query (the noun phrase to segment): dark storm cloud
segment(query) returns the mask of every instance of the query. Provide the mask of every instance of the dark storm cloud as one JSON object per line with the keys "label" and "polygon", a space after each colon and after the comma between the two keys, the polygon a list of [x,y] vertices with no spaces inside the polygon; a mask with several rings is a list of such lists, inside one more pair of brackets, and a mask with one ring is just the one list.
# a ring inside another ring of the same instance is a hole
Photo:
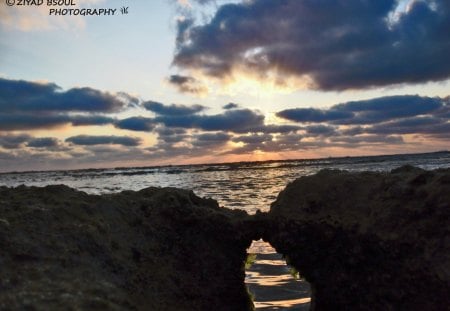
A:
{"label": "dark storm cloud", "polygon": [[326,90],[356,89],[404,83],[417,83],[443,80],[450,77],[450,31],[450,2],[446,0],[424,1],[412,1],[405,12],[394,12],[398,4],[397,0],[382,0],[376,1],[354,0],[343,1],[339,0],[257,0],[219,6],[211,21],[202,25],[196,25],[192,19],[186,18],[178,23],[177,48],[173,63],[177,66],[201,71],[207,75],[224,78],[233,73],[234,68],[243,67],[262,75],[275,68],[281,77],[285,76],[308,77],[312,79],[315,88]]}
{"label": "dark storm cloud", "polygon": [[75,136],[67,138],[66,141],[75,145],[91,146],[94,145],[120,145],[129,147],[138,146],[141,142],[139,138],[124,136],[98,136],[78,135],[80,136]]}
{"label": "dark storm cloud", "polygon": [[153,130],[155,126],[154,120],[149,118],[141,117],[132,117],[118,121],[114,124],[116,128],[137,131],[149,132]]}
{"label": "dark storm cloud", "polygon": [[226,111],[222,114],[210,115],[195,115],[197,114],[174,116],[161,116],[154,118],[158,122],[163,123],[166,127],[193,128],[209,131],[232,131],[236,132],[245,131],[250,128],[257,127],[264,127],[264,116],[257,112],[247,109],[241,109],[239,110],[230,110]]}
{"label": "dark storm cloud", "polygon": [[57,147],[59,146],[59,142],[58,139],[49,137],[46,137],[42,138],[35,138],[31,140],[27,143],[27,147],[36,148],[48,148]]}
{"label": "dark storm cloud", "polygon": [[329,122],[335,124],[345,125],[358,124],[373,124],[392,120],[402,118],[417,116],[428,114],[440,113],[445,106],[444,99],[440,98],[421,97],[416,95],[403,95],[399,96],[390,96],[358,101],[354,101],[340,104],[333,106],[328,109],[300,108],[289,109],[278,112],[277,116],[291,121],[311,123]]}
{"label": "dark storm cloud", "polygon": [[176,75],[172,75],[168,78],[168,82],[172,85],[176,87],[180,92],[201,95],[207,93],[207,88],[203,85],[196,79],[192,77],[188,76]]}
{"label": "dark storm cloud", "polygon": [[188,116],[197,113],[206,109],[206,107],[199,105],[194,105],[190,106],[173,104],[169,105],[165,105],[161,103],[153,101],[148,101],[143,104],[144,108],[157,114],[163,116]]}
{"label": "dark storm cloud", "polygon": [[130,101],[132,101],[132,97],[125,97],[123,93],[117,96],[87,87],[81,88],[73,88],[63,92],[56,84],[51,83],[45,84],[20,80],[11,80],[0,78],[0,113],[11,113],[42,112],[46,113],[53,112],[116,112],[126,108]]}

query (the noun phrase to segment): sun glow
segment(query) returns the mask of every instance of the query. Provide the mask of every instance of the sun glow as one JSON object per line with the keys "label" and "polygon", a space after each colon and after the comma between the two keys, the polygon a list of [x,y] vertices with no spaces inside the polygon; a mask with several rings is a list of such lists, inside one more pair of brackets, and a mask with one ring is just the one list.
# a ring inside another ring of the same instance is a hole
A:
{"label": "sun glow", "polygon": [[198,94],[200,98],[209,95],[216,95],[237,96],[240,94],[246,94],[257,98],[268,99],[284,94],[289,94],[296,91],[310,88],[313,84],[312,79],[306,76],[300,77],[287,76],[284,74],[275,70],[270,70],[264,73],[251,70],[251,68],[246,68],[242,67],[233,69],[232,73],[219,78],[215,78],[204,74],[203,72],[196,70],[191,71],[190,75],[200,82],[208,92]]}

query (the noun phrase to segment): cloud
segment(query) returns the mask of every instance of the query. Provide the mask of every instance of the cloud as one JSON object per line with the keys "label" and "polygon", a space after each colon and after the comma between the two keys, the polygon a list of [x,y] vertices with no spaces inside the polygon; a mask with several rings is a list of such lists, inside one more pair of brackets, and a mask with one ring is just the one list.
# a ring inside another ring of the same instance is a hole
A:
{"label": "cloud", "polygon": [[0,113],[0,130],[8,131],[21,130],[44,129],[49,129],[71,124],[75,126],[94,125],[103,125],[115,122],[113,118],[97,115],[80,115],[58,114],[39,114],[39,117],[29,112],[21,113],[16,112],[11,114],[5,113]]}
{"label": "cloud", "polygon": [[330,136],[337,135],[337,132],[335,127],[324,125],[313,125],[305,128],[307,134],[311,136],[324,136],[328,137]]}
{"label": "cloud", "polygon": [[31,136],[27,134],[10,134],[6,135],[0,135],[0,147],[7,149],[20,149],[25,147],[36,148],[44,148],[53,149],[60,146],[58,139],[50,137],[44,137],[38,138]]}
{"label": "cloud", "polygon": [[345,111],[338,111],[334,109],[325,110],[312,108],[295,108],[293,109],[288,109],[278,112],[276,115],[281,118],[292,121],[299,122],[313,122],[311,123],[320,122],[324,122],[351,118],[355,115],[351,112]]}
{"label": "cloud", "polygon": [[325,143],[322,147],[328,144],[338,144],[343,147],[372,144],[381,143],[388,145],[401,144],[405,142],[404,135],[412,135],[428,139],[449,140],[450,121],[448,97],[443,98],[435,97],[421,97],[417,95],[403,95],[401,96],[390,96],[338,104],[326,109],[303,108],[289,109],[278,112],[276,116],[292,121],[306,124],[301,130],[304,136],[313,138],[317,141],[321,140]]}
{"label": "cloud", "polygon": [[171,128],[163,127],[159,127],[154,130],[160,135],[158,136],[171,136],[175,135],[184,134],[186,133],[186,130],[182,128]]}
{"label": "cloud", "polygon": [[400,120],[388,122],[381,123],[364,129],[364,132],[374,134],[382,134],[386,135],[395,134],[399,135],[402,134],[417,134],[440,137],[444,134],[450,132],[450,124],[447,119],[443,119],[427,116],[429,117],[424,117],[408,118]]}
{"label": "cloud", "polygon": [[126,119],[120,120],[118,121],[114,124],[116,128],[129,130],[136,131],[150,132],[151,131],[155,128],[155,124],[153,119],[142,117],[131,117]]}
{"label": "cloud", "polygon": [[197,95],[205,95],[209,92],[208,91],[207,87],[201,84],[201,82],[194,78],[190,76],[175,75],[171,75],[168,79],[168,82],[172,85],[176,87],[180,92],[185,93],[189,93]]}
{"label": "cloud", "polygon": [[[241,71],[252,72],[261,79],[272,77],[282,82],[291,77],[312,82],[310,87],[326,90],[362,89],[404,83],[419,83],[444,80],[450,78],[450,62],[448,62],[450,33],[444,29],[450,29],[450,3],[446,0],[424,1],[412,1],[406,10],[400,11],[396,0],[386,0],[376,1],[354,0],[343,1],[337,0],[326,1],[326,5],[319,0],[260,0],[220,5],[209,22],[199,25],[190,17],[178,21],[177,46],[173,61],[176,66],[193,71],[201,71],[203,75],[226,79]],[[394,11],[397,18],[392,18]]]}
{"label": "cloud", "polygon": [[193,136],[194,139],[192,143],[193,146],[196,147],[208,148],[221,146],[229,141],[231,137],[231,135],[218,132],[220,133],[209,133],[201,134]]}
{"label": "cloud", "polygon": [[61,126],[70,122],[67,116],[49,115],[43,115],[38,117],[32,114],[10,114],[0,113],[0,130],[4,131],[25,130],[47,128],[52,128],[56,127]]}
{"label": "cloud", "polygon": [[187,133],[186,129],[178,128],[169,128],[162,126],[158,126],[155,130],[155,131],[158,135],[158,139],[162,142],[167,143],[177,143],[182,141],[188,138],[190,136]]}
{"label": "cloud", "polygon": [[247,135],[235,136],[231,141],[238,143],[243,143],[243,145],[223,152],[224,155],[233,154],[251,154],[256,151],[265,152],[273,152],[280,153],[290,151],[298,151],[303,149],[301,141],[303,137],[297,134],[287,134],[276,136],[268,134],[251,134]]}
{"label": "cloud", "polygon": [[212,3],[216,3],[216,0],[192,0],[195,2],[199,4],[205,5],[206,4]]}
{"label": "cloud", "polygon": [[61,117],[62,119],[66,119],[68,123],[70,123],[75,126],[101,125],[105,125],[113,123],[117,121],[113,118],[101,115],[91,114],[93,115],[62,115]]}
{"label": "cloud", "polygon": [[263,143],[267,141],[271,141],[273,137],[272,135],[266,134],[259,135],[257,134],[253,134],[251,135],[243,136],[239,136],[232,138],[233,142],[242,142],[246,144],[259,144]]}
{"label": "cloud", "polygon": [[139,138],[124,136],[96,136],[80,135],[67,138],[65,141],[71,143],[75,145],[89,146],[98,145],[120,145],[129,147],[138,146],[141,142]]}
{"label": "cloud", "polygon": [[36,148],[48,148],[57,147],[59,146],[59,142],[58,139],[49,137],[46,137],[42,138],[35,138],[29,141],[28,140],[27,147]]}
{"label": "cloud", "polygon": [[358,101],[354,101],[335,105],[327,109],[303,108],[286,109],[277,113],[276,116],[292,121],[306,123],[312,123],[329,122],[335,124],[345,125],[358,124],[371,124],[383,122],[401,118],[424,115],[427,114],[440,113],[445,106],[445,99],[440,98],[422,97],[415,95],[403,95],[399,96],[390,96]]}
{"label": "cloud", "polygon": [[243,131],[236,131],[240,133],[246,132],[259,133],[269,133],[267,134],[274,133],[281,133],[285,134],[295,132],[302,129],[303,128],[298,126],[292,125],[283,125],[268,124],[260,126],[255,126],[247,128]]}
{"label": "cloud", "polygon": [[32,112],[49,113],[72,112],[99,112],[108,113],[121,111],[127,107],[131,98],[125,100],[123,93],[116,95],[86,87],[80,88],[73,88],[63,92],[60,87],[53,83],[42,83],[19,80],[12,80],[0,78],[0,113]]}
{"label": "cloud", "polygon": [[74,88],[64,91],[57,85],[53,83],[43,83],[20,80],[12,80],[0,78],[0,130],[8,131],[53,128],[70,124],[74,126],[95,125],[104,125],[114,123],[115,119],[105,115],[120,112],[138,103],[138,99],[125,93],[112,94],[86,87],[82,88]]}
{"label": "cloud", "polygon": [[7,149],[16,149],[22,147],[24,143],[25,143],[31,139],[31,136],[26,134],[21,134],[19,135],[0,135],[0,147]]}
{"label": "cloud", "polygon": [[191,115],[197,113],[206,109],[206,107],[199,105],[194,105],[190,106],[173,104],[169,105],[165,105],[161,103],[153,101],[148,101],[143,103],[144,108],[157,114],[163,116],[186,116]]}
{"label": "cloud", "polygon": [[154,118],[158,122],[163,123],[166,127],[193,128],[209,131],[225,131],[244,132],[254,127],[264,127],[264,116],[257,112],[247,109],[240,109],[238,110],[228,110],[221,114],[211,115],[195,115],[197,114],[185,115],[161,116]]}
{"label": "cloud", "polygon": [[355,146],[365,144],[400,144],[404,143],[403,137],[396,135],[387,135],[389,136],[381,135],[361,135],[359,136],[347,136],[333,137],[329,140],[333,143],[343,143],[349,145]]}
{"label": "cloud", "polygon": [[388,120],[416,116],[428,114],[436,112],[444,106],[444,102],[442,98],[421,97],[417,95],[403,95],[401,96],[393,96],[383,97],[367,100],[349,102],[332,107],[332,111],[346,112],[353,113],[354,117],[349,119],[337,120],[334,123],[341,124],[360,124],[377,123]]}
{"label": "cloud", "polygon": [[234,109],[239,108],[239,105],[234,103],[229,103],[225,105],[222,108],[226,110]]}

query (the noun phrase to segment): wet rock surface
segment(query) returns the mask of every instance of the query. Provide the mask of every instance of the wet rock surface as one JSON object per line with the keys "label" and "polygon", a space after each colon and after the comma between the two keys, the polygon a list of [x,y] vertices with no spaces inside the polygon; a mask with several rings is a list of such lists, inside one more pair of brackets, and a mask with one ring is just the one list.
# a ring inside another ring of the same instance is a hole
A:
{"label": "wet rock surface", "polygon": [[215,201],[197,197],[191,192],[182,190],[150,188],[137,192],[124,192],[113,195],[95,196],[76,191],[64,186],[49,186],[44,188],[22,187],[14,189],[0,187],[0,310],[251,310],[251,305],[244,282],[245,273],[243,267],[246,256],[246,249],[253,239],[240,228],[247,220],[247,213],[240,211],[231,211],[219,207]]}
{"label": "wet rock surface", "polygon": [[351,173],[343,171],[326,170],[312,176],[303,177],[288,185],[271,207],[265,237],[278,252],[286,255],[289,262],[311,283],[312,291],[311,310],[448,310],[450,297],[450,170],[425,171],[411,167],[403,167],[388,173]]}

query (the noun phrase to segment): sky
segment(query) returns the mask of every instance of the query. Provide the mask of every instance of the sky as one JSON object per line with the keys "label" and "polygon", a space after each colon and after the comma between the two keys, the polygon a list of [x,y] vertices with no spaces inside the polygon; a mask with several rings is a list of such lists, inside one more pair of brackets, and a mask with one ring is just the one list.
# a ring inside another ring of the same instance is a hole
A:
{"label": "sky", "polygon": [[65,0],[65,5],[50,5],[44,0],[4,0],[0,5],[0,171],[45,170],[269,160],[428,152],[448,150],[450,145],[450,3],[446,0],[223,0]]}

